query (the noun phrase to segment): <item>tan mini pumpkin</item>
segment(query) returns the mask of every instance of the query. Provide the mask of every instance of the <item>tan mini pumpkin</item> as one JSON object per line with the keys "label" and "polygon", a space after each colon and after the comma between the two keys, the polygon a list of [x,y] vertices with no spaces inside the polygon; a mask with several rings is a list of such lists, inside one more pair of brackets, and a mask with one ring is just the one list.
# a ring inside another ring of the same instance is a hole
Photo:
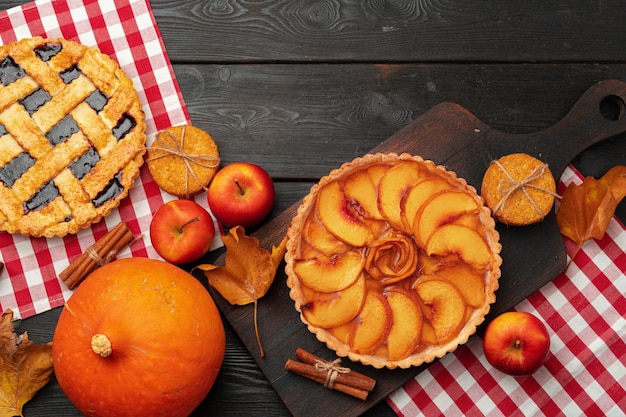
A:
{"label": "tan mini pumpkin", "polygon": [[76,290],[64,307],[55,330],[52,350],[55,374],[61,388],[74,405],[86,416],[112,417],[137,416],[187,416],[197,407],[211,389],[221,367],[225,351],[225,333],[218,309],[206,289],[190,274],[166,262],[144,258],[129,258],[114,261],[94,271]]}

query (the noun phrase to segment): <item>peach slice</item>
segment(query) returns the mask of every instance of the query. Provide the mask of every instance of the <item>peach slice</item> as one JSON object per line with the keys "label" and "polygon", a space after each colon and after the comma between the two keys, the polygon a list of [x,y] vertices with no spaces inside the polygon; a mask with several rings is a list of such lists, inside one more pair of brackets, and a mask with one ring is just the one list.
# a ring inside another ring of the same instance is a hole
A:
{"label": "peach slice", "polygon": [[344,242],[338,239],[326,229],[326,228],[321,222],[314,211],[309,215],[309,219],[305,223],[303,230],[303,236],[307,243],[321,253],[328,255],[347,252],[350,248]]}
{"label": "peach slice", "polygon": [[435,194],[426,201],[415,217],[412,229],[418,238],[419,242],[423,245],[427,242],[434,231],[445,224],[454,222],[464,215],[469,213],[478,215],[479,207],[477,203],[472,196],[464,192],[457,190],[446,190]]}
{"label": "peach slice", "polygon": [[345,195],[339,182],[335,181],[331,181],[325,185],[319,190],[316,203],[317,214],[324,225],[334,236],[346,243],[353,246],[360,247],[364,246],[375,238],[371,228],[364,220],[354,209]]}
{"label": "peach slice", "polygon": [[393,227],[400,230],[404,230],[401,215],[401,202],[407,192],[419,182],[424,179],[421,170],[420,164],[414,161],[404,160],[391,167],[381,178],[378,185],[378,207],[381,213],[389,222]]}
{"label": "peach slice", "polygon": [[437,345],[438,343],[437,337],[434,329],[432,325],[428,322],[424,321],[422,326],[422,330],[421,339],[422,344],[433,345]]}
{"label": "peach slice", "polygon": [[415,217],[422,206],[431,196],[442,190],[451,189],[451,186],[448,182],[441,178],[432,178],[420,182],[408,191],[401,203],[401,217],[406,230],[412,230]]}
{"label": "peach slice", "polygon": [[391,290],[386,293],[386,297],[392,312],[393,322],[387,340],[388,354],[389,360],[399,360],[408,357],[418,346],[421,340],[423,318],[421,308],[415,298],[408,292],[399,288]]}
{"label": "peach slice", "polygon": [[301,305],[300,310],[305,320],[314,326],[324,328],[331,328],[339,326],[353,319],[359,314],[365,298],[366,288],[365,278],[361,275],[352,285],[341,291],[330,293],[320,293],[303,286],[301,288],[306,303]]}
{"label": "peach slice", "polygon": [[485,300],[485,288],[484,281],[481,276],[472,268],[464,264],[458,263],[460,264],[446,265],[444,266],[435,273],[440,276],[447,279],[458,288],[464,297],[468,305],[477,308],[481,306]]}
{"label": "peach slice", "polygon": [[389,169],[389,165],[385,164],[376,164],[367,168],[367,171],[371,179],[373,184],[377,187],[382,177],[387,171]]}
{"label": "peach slice", "polygon": [[480,233],[484,233],[485,228],[481,220],[479,212],[480,212],[480,208],[478,211],[465,213],[458,217],[454,222],[456,224],[464,225],[473,229]]}
{"label": "peach slice", "polygon": [[302,259],[308,259],[313,258],[324,255],[325,254],[321,252],[317,249],[307,244],[303,244],[300,248],[300,253],[299,257]]}
{"label": "peach slice", "polygon": [[371,352],[382,343],[383,343],[389,333],[392,320],[392,314],[391,309],[386,299],[381,293],[374,291],[367,291],[363,307],[356,321],[351,346],[353,351],[360,354],[367,354]]}
{"label": "peach slice", "polygon": [[378,209],[377,200],[377,188],[367,170],[360,170],[346,177],[344,184],[344,193],[349,201],[355,201],[363,211],[362,216],[378,220],[384,220]]}
{"label": "peach slice", "polygon": [[354,321],[351,321],[327,330],[340,342],[347,345],[350,345],[354,326]]}
{"label": "peach slice", "polygon": [[342,290],[354,283],[361,273],[365,262],[365,257],[363,251],[350,251],[342,254],[338,254],[329,256],[324,255],[309,259],[298,259],[294,261],[293,266],[294,273],[298,276],[303,285],[319,292],[328,293]]}
{"label": "peach slice", "polygon": [[441,264],[438,259],[425,255],[427,254],[420,253],[419,259],[418,266],[417,270],[423,274],[429,274],[433,273],[440,268]]}
{"label": "peach slice", "polygon": [[419,296],[425,305],[431,309],[431,317],[430,322],[435,332],[436,339],[439,344],[445,343],[453,337],[457,335],[464,322],[466,310],[466,305],[463,297],[454,285],[442,279],[429,279],[417,282],[416,290]]}
{"label": "peach slice", "polygon": [[487,242],[482,235],[473,229],[463,225],[455,224],[448,224],[439,228],[434,232],[426,243],[426,251],[429,256],[437,255],[444,256],[452,254],[456,254],[462,261],[468,264],[478,271],[482,271],[493,259],[493,255]]}

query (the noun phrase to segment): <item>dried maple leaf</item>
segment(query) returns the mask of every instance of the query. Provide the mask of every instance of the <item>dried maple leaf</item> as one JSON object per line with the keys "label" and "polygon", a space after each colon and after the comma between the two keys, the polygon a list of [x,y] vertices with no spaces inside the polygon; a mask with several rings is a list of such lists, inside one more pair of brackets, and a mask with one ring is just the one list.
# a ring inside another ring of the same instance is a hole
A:
{"label": "dried maple leaf", "polygon": [[570,239],[579,246],[573,257],[587,240],[594,239],[602,239],[619,203],[626,194],[626,166],[617,166],[608,171],[603,177],[598,180],[592,177],[586,177],[581,185],[570,184],[563,194],[556,218],[562,235]]}
{"label": "dried maple leaf", "polygon": [[22,411],[24,404],[32,398],[50,380],[53,370],[51,343],[36,345],[29,339],[26,332],[19,336],[14,333],[13,322],[13,312],[8,309],[0,319],[0,417],[6,417],[23,416]]}
{"label": "dried maple leaf", "polygon": [[229,234],[222,236],[222,240],[226,248],[225,266],[219,266],[208,264],[200,265],[196,268],[203,270],[211,286],[232,305],[243,305],[254,303],[254,327],[262,358],[264,354],[258,331],[257,318],[257,300],[265,295],[273,281],[278,267],[284,255],[286,247],[286,238],[284,238],[278,246],[274,246],[270,252],[260,247],[259,240],[245,235],[244,229],[239,225],[229,230]]}

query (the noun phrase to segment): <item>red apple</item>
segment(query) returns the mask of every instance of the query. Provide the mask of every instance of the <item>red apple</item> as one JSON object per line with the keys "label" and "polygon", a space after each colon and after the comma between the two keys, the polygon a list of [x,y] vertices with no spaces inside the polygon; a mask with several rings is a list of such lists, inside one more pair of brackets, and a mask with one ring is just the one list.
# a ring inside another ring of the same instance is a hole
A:
{"label": "red apple", "polygon": [[215,229],[213,220],[207,210],[193,200],[181,200],[171,201],[162,205],[153,216],[150,226],[150,238],[153,246],[158,254],[168,262],[179,265],[195,261],[204,255],[208,250],[215,234]]}
{"label": "red apple", "polygon": [[546,327],[542,321],[533,314],[526,312],[511,311],[499,315],[489,323],[485,331],[483,342],[483,348],[487,360],[492,366],[500,371],[514,376],[527,375],[533,373],[544,363],[550,348],[550,338]]}
{"label": "red apple", "polygon": [[248,228],[258,225],[270,212],[274,203],[274,184],[268,173],[261,167],[255,164],[244,162],[235,162],[227,165],[217,172],[210,184],[207,193],[208,204],[216,219],[226,226],[231,227],[238,225]]}

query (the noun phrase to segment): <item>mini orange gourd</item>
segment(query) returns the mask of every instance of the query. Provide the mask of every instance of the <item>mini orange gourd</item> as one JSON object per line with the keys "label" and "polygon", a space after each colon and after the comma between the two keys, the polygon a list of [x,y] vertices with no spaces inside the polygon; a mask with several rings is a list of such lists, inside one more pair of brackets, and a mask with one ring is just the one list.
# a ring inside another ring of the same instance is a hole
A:
{"label": "mini orange gourd", "polygon": [[64,393],[84,415],[102,417],[149,416],[187,416],[197,407],[211,389],[221,367],[225,351],[225,334],[219,311],[209,293],[198,280],[178,267],[162,261],[143,258],[127,258],[114,261],[97,269],[75,290],[62,311],[54,334],[52,353],[56,378]]}

